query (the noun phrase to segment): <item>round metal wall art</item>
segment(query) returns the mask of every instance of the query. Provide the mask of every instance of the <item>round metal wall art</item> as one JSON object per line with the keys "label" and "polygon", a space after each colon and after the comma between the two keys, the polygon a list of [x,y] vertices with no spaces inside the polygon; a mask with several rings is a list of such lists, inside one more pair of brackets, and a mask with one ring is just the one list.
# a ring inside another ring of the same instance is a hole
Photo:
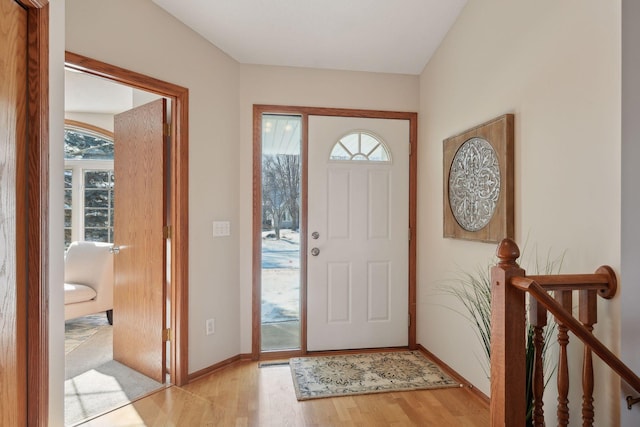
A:
{"label": "round metal wall art", "polygon": [[468,231],[478,231],[485,227],[494,215],[500,194],[501,180],[498,156],[490,143],[483,138],[475,137],[464,142],[457,151],[453,159],[449,173],[449,203],[455,219],[462,228]]}

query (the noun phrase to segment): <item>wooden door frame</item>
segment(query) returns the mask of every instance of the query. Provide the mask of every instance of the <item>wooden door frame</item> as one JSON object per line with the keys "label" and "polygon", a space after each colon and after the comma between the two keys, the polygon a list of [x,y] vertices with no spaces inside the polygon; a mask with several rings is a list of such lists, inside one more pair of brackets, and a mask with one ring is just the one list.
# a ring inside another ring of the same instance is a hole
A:
{"label": "wooden door frame", "polygon": [[172,331],[170,345],[170,364],[171,382],[176,385],[185,385],[188,381],[188,118],[189,92],[186,88],[67,51],[65,55],[65,67],[107,79],[168,98],[172,100],[169,176],[169,202],[170,248],[171,256],[169,262],[171,266],[170,285],[170,327]]}
{"label": "wooden door frame", "polygon": [[[308,107],[254,104],[253,109],[253,214],[252,245],[253,264],[252,273],[253,277],[252,310],[252,359],[289,357],[307,354],[307,345],[306,328],[307,324],[306,299],[306,286],[303,279],[306,275],[307,247],[307,194],[308,178],[307,174],[308,164],[308,116],[322,116],[408,120],[410,129],[409,188],[409,224],[410,234],[409,238],[408,305],[409,314],[408,347],[413,350],[417,348],[416,337],[416,259],[417,237],[417,113],[413,112],[404,112],[372,110]],[[262,220],[261,175],[262,153],[261,148],[262,116],[266,113],[298,115],[302,118],[301,164],[302,168],[301,185],[304,190],[301,197],[300,247],[301,283],[300,295],[301,301],[300,323],[301,329],[301,349],[297,351],[269,352],[264,354],[261,349],[261,241],[255,237],[261,234]]]}
{"label": "wooden door frame", "polygon": [[20,396],[27,411],[26,418],[29,426],[47,426],[49,407],[49,306],[49,205],[48,201],[49,193],[49,0],[18,0],[27,12],[27,63],[28,70],[27,89],[28,93],[27,110],[27,145],[25,154],[26,170],[25,186],[17,189],[26,195],[26,228],[18,227],[17,243],[23,243],[26,251],[17,257],[23,259],[26,266],[26,301],[17,302],[26,304],[26,329],[19,332],[18,340],[26,343],[28,350],[26,354],[26,396]]}

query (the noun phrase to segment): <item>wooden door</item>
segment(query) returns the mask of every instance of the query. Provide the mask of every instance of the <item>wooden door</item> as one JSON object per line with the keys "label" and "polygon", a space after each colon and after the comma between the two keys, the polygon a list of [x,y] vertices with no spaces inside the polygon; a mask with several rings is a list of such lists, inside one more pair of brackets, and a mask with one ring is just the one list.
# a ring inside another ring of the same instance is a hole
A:
{"label": "wooden door", "polygon": [[27,379],[26,359],[27,341],[26,329],[25,222],[26,143],[27,139],[26,120],[27,110],[26,106],[27,94],[26,82],[27,60],[27,12],[13,0],[0,0],[0,33],[2,37],[0,44],[0,228],[0,426],[26,425],[27,415],[26,407]]}
{"label": "wooden door", "polygon": [[165,146],[166,100],[161,99],[114,116],[114,177],[115,183],[114,246],[120,249],[115,256],[113,330],[113,352],[115,360],[128,366],[159,382],[164,382],[164,371],[166,356],[162,333],[166,326],[165,309],[165,292],[166,260],[163,228],[166,224],[165,205]]}
{"label": "wooden door", "polygon": [[408,345],[409,231],[409,120],[314,116],[309,116],[308,212],[307,303],[307,349],[311,351],[404,346]]}

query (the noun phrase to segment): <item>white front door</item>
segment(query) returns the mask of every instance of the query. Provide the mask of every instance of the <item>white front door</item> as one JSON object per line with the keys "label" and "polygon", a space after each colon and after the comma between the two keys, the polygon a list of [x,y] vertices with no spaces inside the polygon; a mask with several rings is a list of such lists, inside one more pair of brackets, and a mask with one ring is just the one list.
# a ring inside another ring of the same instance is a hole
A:
{"label": "white front door", "polygon": [[308,226],[307,289],[307,349],[311,351],[402,346],[408,345],[409,153],[410,145],[408,120],[310,116],[308,128]]}

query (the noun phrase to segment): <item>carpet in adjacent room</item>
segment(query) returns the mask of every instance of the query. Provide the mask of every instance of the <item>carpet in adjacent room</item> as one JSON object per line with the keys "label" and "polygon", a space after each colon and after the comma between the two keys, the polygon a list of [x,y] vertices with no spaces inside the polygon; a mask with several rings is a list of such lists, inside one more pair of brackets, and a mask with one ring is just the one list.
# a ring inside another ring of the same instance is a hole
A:
{"label": "carpet in adjacent room", "polygon": [[112,328],[106,321],[103,313],[101,316],[89,316],[66,322],[65,393],[64,401],[65,409],[65,425],[70,426],[126,404],[144,395],[165,386],[113,360],[113,341]]}

